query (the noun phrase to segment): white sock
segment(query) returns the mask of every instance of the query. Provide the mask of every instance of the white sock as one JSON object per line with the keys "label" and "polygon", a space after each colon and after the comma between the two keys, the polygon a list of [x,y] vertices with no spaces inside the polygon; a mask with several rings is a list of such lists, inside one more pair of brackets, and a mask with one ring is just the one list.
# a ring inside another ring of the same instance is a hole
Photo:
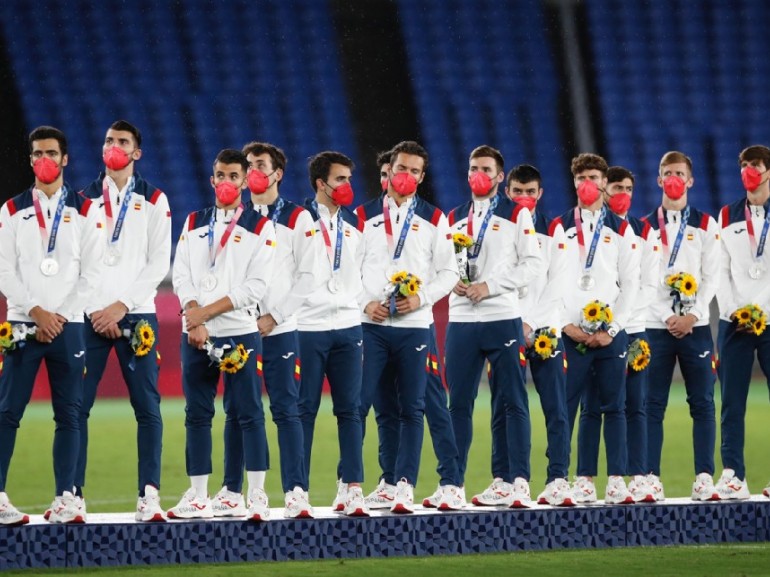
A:
{"label": "white sock", "polygon": [[253,489],[258,489],[263,490],[266,475],[266,471],[248,471],[246,472],[249,491]]}
{"label": "white sock", "polygon": [[208,479],[209,475],[200,475],[196,476],[191,476],[190,479],[191,483],[191,487],[195,490],[196,496],[198,498],[204,499],[208,497],[208,491],[207,487]]}

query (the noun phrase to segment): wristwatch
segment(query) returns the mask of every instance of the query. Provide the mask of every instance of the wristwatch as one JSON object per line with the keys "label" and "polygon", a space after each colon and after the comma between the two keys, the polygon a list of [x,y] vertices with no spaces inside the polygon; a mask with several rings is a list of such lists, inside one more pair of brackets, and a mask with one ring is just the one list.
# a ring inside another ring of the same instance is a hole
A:
{"label": "wristwatch", "polygon": [[619,327],[616,323],[612,322],[609,326],[607,330],[608,335],[613,338],[616,337],[619,331]]}

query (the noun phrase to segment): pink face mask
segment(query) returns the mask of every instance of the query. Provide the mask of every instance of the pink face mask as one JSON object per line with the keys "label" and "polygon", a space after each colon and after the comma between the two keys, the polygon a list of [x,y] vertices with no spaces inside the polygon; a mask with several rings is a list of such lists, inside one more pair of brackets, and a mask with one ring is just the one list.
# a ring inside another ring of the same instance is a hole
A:
{"label": "pink face mask", "polygon": [[487,174],[477,170],[476,172],[472,173],[468,180],[472,193],[476,196],[485,196],[490,192],[493,185],[492,179]]}
{"label": "pink face mask", "polygon": [[51,184],[58,178],[61,172],[61,169],[59,165],[51,159],[47,157],[40,157],[33,162],[33,172],[39,181],[45,184]]}
{"label": "pink face mask", "polygon": [[631,205],[631,195],[627,193],[618,193],[608,198],[608,206],[612,212],[619,215],[627,213]]}
{"label": "pink face mask", "polygon": [[537,203],[537,199],[533,196],[525,195],[521,195],[511,198],[515,203],[531,211],[535,209]]}
{"label": "pink face mask", "polygon": [[382,178],[381,181],[381,186],[382,192],[386,192],[388,189],[388,179],[386,178]]}
{"label": "pink face mask", "polygon": [[681,198],[685,192],[685,181],[679,177],[673,175],[665,178],[663,182],[663,189],[666,196],[673,200],[677,200]]}
{"label": "pink face mask", "polygon": [[336,188],[332,189],[331,198],[334,203],[339,206],[348,206],[353,203],[354,193],[351,184],[346,182],[340,185]]}
{"label": "pink face mask", "polygon": [[247,179],[248,186],[252,194],[264,194],[270,185],[269,178],[265,173],[257,169],[255,169],[248,172]]}
{"label": "pink face mask", "polygon": [[402,196],[407,196],[413,194],[417,188],[417,180],[409,173],[404,172],[402,173],[395,174],[391,177],[390,181],[396,193]]}
{"label": "pink face mask", "polygon": [[593,180],[586,179],[579,183],[577,190],[577,195],[581,203],[587,206],[592,205],[599,197],[600,192],[597,185]]}
{"label": "pink face mask", "polygon": [[241,190],[233,183],[229,181],[224,181],[217,184],[215,188],[216,199],[223,205],[226,206],[232,205],[241,195]]}
{"label": "pink face mask", "polygon": [[103,160],[106,167],[111,170],[121,170],[127,166],[131,160],[129,155],[124,150],[117,146],[112,146],[103,152]]}
{"label": "pink face mask", "polygon": [[761,184],[763,171],[762,173],[756,168],[752,166],[747,166],[741,170],[741,178],[744,186],[748,192],[754,192]]}

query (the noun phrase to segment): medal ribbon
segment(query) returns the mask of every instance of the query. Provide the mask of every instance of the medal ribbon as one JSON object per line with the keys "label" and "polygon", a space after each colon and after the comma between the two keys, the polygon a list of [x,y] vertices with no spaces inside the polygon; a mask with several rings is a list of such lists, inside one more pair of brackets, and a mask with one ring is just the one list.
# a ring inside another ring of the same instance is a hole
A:
{"label": "medal ribbon", "polygon": [[[499,198],[496,194],[492,199],[479,230],[478,237],[474,242],[473,246],[468,250],[468,258],[473,260],[477,259],[481,249],[489,222],[498,203]],[[472,200],[469,212],[467,226],[467,233],[469,237],[473,238],[473,220],[474,206]]]}
{"label": "medal ribbon", "polygon": [[330,234],[318,210],[317,202],[313,200],[313,206],[319,218],[319,222],[329,261],[332,267],[332,272],[335,273],[339,270],[341,262],[342,242],[342,230],[343,222],[340,208],[337,212],[337,233],[335,246],[333,252],[332,251]]}
{"label": "medal ribbon", "polygon": [[668,262],[668,268],[671,269],[675,262],[680,249],[687,223],[689,219],[690,209],[689,205],[684,208],[681,216],[681,220],[673,248],[669,253],[668,241],[668,236],[666,230],[666,225],[662,207],[658,207],[657,214],[659,227],[661,238],[661,242],[664,248],[664,252],[667,256],[670,254]]}
{"label": "medal ribbon", "polygon": [[105,213],[109,233],[111,236],[110,244],[115,244],[119,239],[129,203],[135,187],[135,179],[132,175],[128,189],[126,193],[118,215],[117,221],[113,223],[113,215],[109,192],[109,188],[106,176],[104,177],[102,189]]}
{"label": "medal ribbon", "polygon": [[398,242],[394,251],[393,244],[393,230],[390,218],[390,210],[388,204],[388,195],[383,195],[383,213],[386,239],[388,246],[388,250],[392,255],[392,262],[397,261],[400,257],[415,211],[416,200],[413,199],[408,208],[405,220],[404,220]]}
{"label": "medal ribbon", "polygon": [[592,267],[601,233],[606,215],[606,208],[603,204],[596,224],[588,254],[586,257],[585,240],[582,228],[581,212],[580,208],[576,206],[574,210],[574,218],[576,225],[577,236],[579,248],[580,259],[584,273],[589,273]]}
{"label": "medal ribbon", "polygon": [[757,243],[750,209],[748,207],[748,203],[745,207],[745,217],[749,239],[751,252],[752,256],[755,261],[759,261],[763,254],[766,240],[770,226],[770,211],[767,210],[770,206],[766,202],[765,209],[765,214],[764,223],[760,234],[759,243]]}
{"label": "medal ribbon", "polygon": [[231,234],[244,210],[244,206],[242,202],[236,210],[234,215],[227,227],[215,249],[214,246],[214,230],[216,219],[216,208],[213,213],[209,225],[208,236],[208,240],[210,256],[210,268],[213,269],[215,265],[216,260],[224,248]]}
{"label": "medal ribbon", "polygon": [[285,204],[284,198],[279,198],[275,205],[275,209],[273,213],[270,217],[271,221],[274,224],[274,226],[281,214]]}
{"label": "medal ribbon", "polygon": [[63,188],[55,213],[52,224],[50,235],[47,230],[45,219],[43,215],[41,205],[35,190],[32,191],[33,203],[36,217],[43,245],[47,245],[46,257],[49,257],[54,251],[60,223],[68,191]]}

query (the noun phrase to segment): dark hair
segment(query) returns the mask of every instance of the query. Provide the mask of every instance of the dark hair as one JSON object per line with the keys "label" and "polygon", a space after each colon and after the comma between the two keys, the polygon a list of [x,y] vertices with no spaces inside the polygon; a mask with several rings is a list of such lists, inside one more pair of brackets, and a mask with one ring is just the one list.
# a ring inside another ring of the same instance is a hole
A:
{"label": "dark hair", "polygon": [[605,159],[597,154],[589,153],[582,153],[572,159],[571,166],[571,171],[574,176],[587,170],[599,170],[605,177],[608,169],[608,165]]}
{"label": "dark hair", "polygon": [[762,161],[766,169],[770,169],[770,148],[763,145],[753,145],[742,150],[739,156],[739,164],[745,161],[747,162],[754,161]]}
{"label": "dark hair", "polygon": [[325,181],[328,177],[332,164],[339,164],[348,167],[351,171],[356,167],[350,158],[343,154],[335,151],[323,151],[310,158],[308,162],[309,180],[314,191],[316,188],[315,181],[320,178]]}
{"label": "dark hair", "polygon": [[32,153],[32,146],[34,141],[49,139],[56,139],[58,142],[62,156],[67,155],[67,141],[66,137],[62,131],[52,126],[40,126],[30,132],[28,139],[29,152]]}
{"label": "dark hair", "polygon": [[228,164],[240,164],[245,172],[248,172],[249,164],[244,153],[236,149],[227,148],[220,151],[217,155],[213,165],[215,167],[217,163]]}
{"label": "dark hair", "polygon": [[476,158],[487,157],[493,158],[496,162],[498,171],[504,171],[504,159],[500,151],[488,145],[482,145],[475,148],[471,153],[469,157],[469,161]]}
{"label": "dark hair", "polygon": [[382,152],[379,152],[376,157],[376,162],[379,170],[384,164],[390,164],[391,160],[391,151],[390,150]]}
{"label": "dark hair", "polygon": [[538,182],[538,188],[540,188],[542,181],[541,174],[538,169],[531,165],[527,164],[520,164],[511,169],[508,174],[506,180],[506,185],[510,185],[511,182],[516,181],[522,183],[522,184],[534,181]]}
{"label": "dark hair", "polygon": [[138,128],[128,122],[124,120],[117,120],[108,128],[118,131],[125,131],[130,133],[133,135],[137,148],[140,148],[142,140],[141,133]]}
{"label": "dark hair", "polygon": [[257,156],[266,153],[270,156],[273,170],[280,169],[284,171],[287,163],[287,157],[282,149],[274,145],[267,143],[253,141],[243,146],[242,152],[244,156],[248,156],[250,154]]}
{"label": "dark hair", "polygon": [[393,164],[395,161],[399,153],[402,153],[410,155],[420,156],[424,161],[423,172],[427,169],[429,162],[428,153],[421,145],[414,141],[402,141],[393,147],[390,152],[390,160],[389,164]]}
{"label": "dark hair", "polygon": [[631,171],[621,166],[611,166],[607,171],[606,175],[608,183],[622,182],[623,180],[627,178],[631,180],[632,184],[635,182],[634,176]]}

